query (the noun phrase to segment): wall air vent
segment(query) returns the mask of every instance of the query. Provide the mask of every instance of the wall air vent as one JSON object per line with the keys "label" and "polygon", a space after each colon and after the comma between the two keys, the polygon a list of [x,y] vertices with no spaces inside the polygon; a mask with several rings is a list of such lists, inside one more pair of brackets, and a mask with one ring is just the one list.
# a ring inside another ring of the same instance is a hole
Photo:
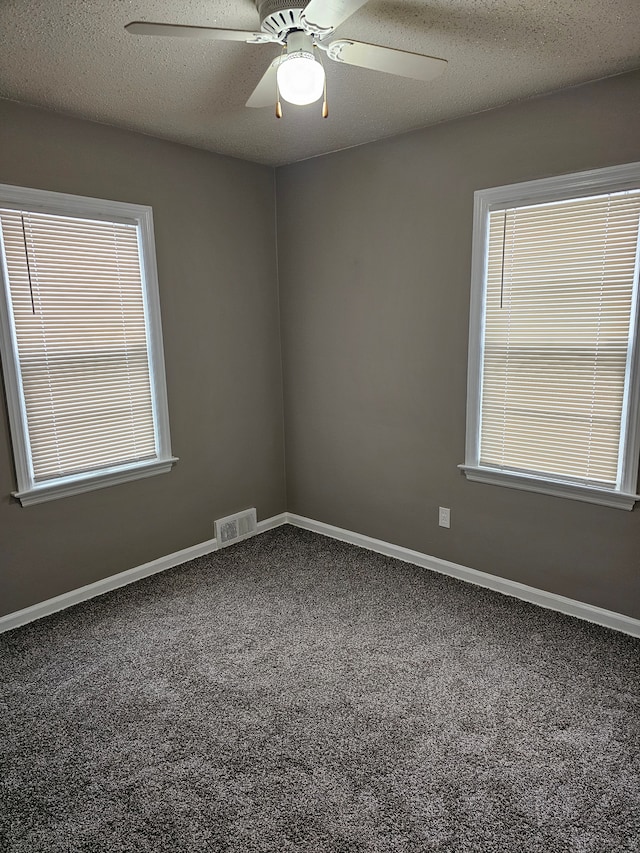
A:
{"label": "wall air vent", "polygon": [[256,509],[251,508],[242,512],[219,519],[215,521],[215,536],[217,544],[217,550],[243,540],[256,534],[257,530]]}

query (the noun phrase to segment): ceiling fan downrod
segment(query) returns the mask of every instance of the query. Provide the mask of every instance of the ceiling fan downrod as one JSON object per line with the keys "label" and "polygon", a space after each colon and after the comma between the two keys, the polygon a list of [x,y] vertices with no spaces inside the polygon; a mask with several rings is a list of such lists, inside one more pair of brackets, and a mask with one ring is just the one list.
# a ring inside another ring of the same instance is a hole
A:
{"label": "ceiling fan downrod", "polygon": [[307,3],[294,0],[255,0],[255,4],[260,17],[260,28],[263,32],[268,33],[276,37],[278,41],[285,42],[288,34],[295,30],[303,30],[301,14]]}

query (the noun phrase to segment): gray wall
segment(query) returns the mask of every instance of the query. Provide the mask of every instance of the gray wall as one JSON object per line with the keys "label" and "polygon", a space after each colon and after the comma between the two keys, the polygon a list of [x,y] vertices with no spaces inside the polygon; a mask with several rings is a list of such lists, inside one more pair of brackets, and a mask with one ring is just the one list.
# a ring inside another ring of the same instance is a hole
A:
{"label": "gray wall", "polygon": [[[473,191],[479,188],[640,159],[640,74],[635,73],[278,170],[277,183],[281,316],[284,361],[288,504],[285,495],[273,174],[272,170],[114,129],[0,101],[0,182],[153,205],[154,209],[173,449],[181,460],[171,473],[22,509],[9,495],[15,484],[6,413],[0,406],[0,616],[212,537],[213,518],[254,505],[260,518],[291,511],[640,618],[640,509],[631,513],[466,481],[456,468],[464,453],[466,370]],[[452,529],[437,527],[437,505],[452,507]]]}
{"label": "gray wall", "polygon": [[4,183],[151,205],[154,213],[173,452],[181,459],[171,473],[25,508],[8,496],[16,487],[4,401],[0,406],[0,616],[213,537],[213,519],[255,505],[261,519],[285,510],[281,376],[275,247],[274,174],[270,169],[138,135],[0,101],[0,183]]}
{"label": "gray wall", "polygon": [[[280,292],[284,364],[288,510],[296,513],[640,618],[640,509],[629,512],[466,481],[456,467],[464,458],[466,376],[473,193],[476,189],[640,159],[640,74],[634,73],[281,169],[277,173]],[[438,505],[452,508],[451,530],[437,526]]]}

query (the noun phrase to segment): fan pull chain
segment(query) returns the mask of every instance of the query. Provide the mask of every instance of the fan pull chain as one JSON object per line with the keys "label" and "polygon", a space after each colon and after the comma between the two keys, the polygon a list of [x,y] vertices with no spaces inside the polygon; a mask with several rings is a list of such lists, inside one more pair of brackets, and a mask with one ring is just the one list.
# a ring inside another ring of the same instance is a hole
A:
{"label": "fan pull chain", "polygon": [[322,118],[327,118],[329,114],[328,106],[327,93],[326,71],[325,71],[323,62],[322,61],[322,55],[320,51],[318,51],[317,47],[314,43],[314,49],[321,65],[324,73],[323,94],[322,114]]}
{"label": "fan pull chain", "polygon": [[[276,97],[275,114],[278,119],[283,117],[282,105],[281,105],[277,73],[276,74]],[[286,46],[282,51],[283,56],[286,52]]]}

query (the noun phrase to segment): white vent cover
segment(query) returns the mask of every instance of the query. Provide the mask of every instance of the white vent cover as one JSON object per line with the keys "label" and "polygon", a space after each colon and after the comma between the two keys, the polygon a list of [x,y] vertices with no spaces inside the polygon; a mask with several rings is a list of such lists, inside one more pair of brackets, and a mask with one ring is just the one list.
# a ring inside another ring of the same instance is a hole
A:
{"label": "white vent cover", "polygon": [[242,512],[219,519],[215,521],[215,535],[218,549],[222,548],[255,535],[257,530],[256,508],[251,508]]}

